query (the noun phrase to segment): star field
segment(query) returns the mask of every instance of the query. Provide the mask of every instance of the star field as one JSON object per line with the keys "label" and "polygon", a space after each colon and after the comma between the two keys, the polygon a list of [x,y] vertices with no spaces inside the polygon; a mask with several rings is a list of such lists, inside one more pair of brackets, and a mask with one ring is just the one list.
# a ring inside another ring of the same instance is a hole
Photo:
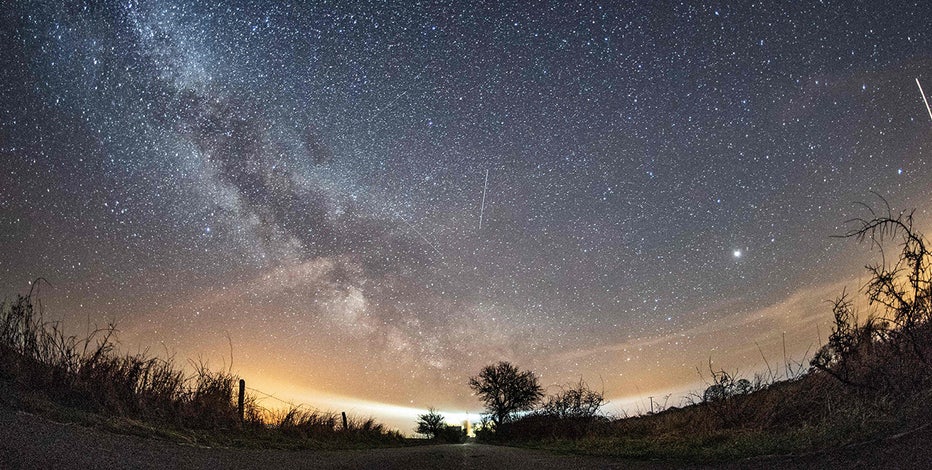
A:
{"label": "star field", "polygon": [[695,383],[695,367],[712,357],[732,367],[754,370],[762,352],[775,352],[785,332],[792,354],[801,355],[826,333],[830,310],[821,302],[858,285],[858,273],[870,255],[849,240],[831,239],[876,191],[899,209],[917,208],[917,220],[928,226],[930,124],[915,79],[932,90],[931,9],[925,2],[686,2],[564,3],[451,2],[157,2],[19,2],[2,7],[0,66],[0,286],[8,297],[40,275],[52,282],[42,296],[49,313],[76,328],[117,319],[124,347],[225,360],[231,339],[235,369],[264,390],[312,396],[316,393],[422,408],[477,409],[465,380],[487,363],[505,359],[539,372],[545,384],[601,380],[609,398],[638,396]]}

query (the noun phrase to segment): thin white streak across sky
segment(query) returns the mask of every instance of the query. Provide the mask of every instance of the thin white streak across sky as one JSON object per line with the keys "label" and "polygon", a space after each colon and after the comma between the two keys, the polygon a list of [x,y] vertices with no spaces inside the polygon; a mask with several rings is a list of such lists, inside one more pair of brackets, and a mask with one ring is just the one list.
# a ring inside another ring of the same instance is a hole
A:
{"label": "thin white streak across sky", "polygon": [[918,78],[916,78],[916,82],[919,89],[928,112],[930,116],[930,120],[932,120],[932,107],[931,109],[927,100]]}
{"label": "thin white streak across sky", "polygon": [[487,169],[485,174],[485,178],[481,205],[480,210],[480,214],[478,230],[481,230],[484,212],[484,209],[488,184],[489,170]]}
{"label": "thin white streak across sky", "polygon": [[399,216],[400,219],[416,234],[425,242],[441,257],[441,262],[444,258],[444,254],[437,248],[437,246],[433,243],[419,231],[418,231],[416,227],[409,222],[403,217]]}

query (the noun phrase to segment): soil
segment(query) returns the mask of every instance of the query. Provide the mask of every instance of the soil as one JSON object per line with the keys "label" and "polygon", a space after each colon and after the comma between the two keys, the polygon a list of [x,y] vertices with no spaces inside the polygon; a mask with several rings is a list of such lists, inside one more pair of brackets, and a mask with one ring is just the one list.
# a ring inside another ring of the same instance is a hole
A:
{"label": "soil", "polygon": [[[282,468],[305,469],[497,469],[537,470],[556,469],[649,469],[697,467],[676,462],[642,461],[562,454],[510,447],[475,444],[421,446],[359,450],[327,451],[306,450],[298,451],[199,447],[145,437],[115,434],[103,430],[75,424],[60,423],[0,404],[0,468],[21,469],[73,469],[102,468],[163,469],[167,468],[250,469]],[[932,468],[932,427],[926,425],[911,433],[807,455],[769,456],[718,465],[719,468],[745,469],[796,468]]]}

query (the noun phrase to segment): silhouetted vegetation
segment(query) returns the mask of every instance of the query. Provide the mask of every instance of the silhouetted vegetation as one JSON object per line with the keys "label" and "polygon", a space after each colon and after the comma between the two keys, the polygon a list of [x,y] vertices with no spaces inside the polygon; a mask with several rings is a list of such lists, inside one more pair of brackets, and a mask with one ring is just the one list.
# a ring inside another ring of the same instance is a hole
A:
{"label": "silhouetted vegetation", "polygon": [[447,424],[444,417],[434,409],[430,408],[427,413],[418,416],[416,433],[424,435],[429,439],[439,442],[446,443],[461,443],[466,441],[466,431],[463,427]]}
{"label": "silhouetted vegetation", "polygon": [[531,410],[539,402],[543,395],[537,376],[532,371],[522,371],[507,361],[484,367],[477,376],[470,378],[469,385],[474,392],[483,402],[491,420],[492,426],[499,427],[513,418],[514,413]]}
{"label": "silhouetted vegetation", "polygon": [[549,397],[543,405],[541,412],[561,419],[593,419],[605,402],[603,393],[592,390],[584,381],[580,380],[575,386],[563,389],[558,393]]}
{"label": "silhouetted vegetation", "polygon": [[126,419],[145,424],[122,424],[113,426],[118,430],[123,427],[157,427],[156,434],[177,436],[180,432],[187,439],[217,441],[234,444],[278,445],[292,447],[329,445],[396,444],[402,441],[401,435],[369,419],[352,419],[345,428],[335,414],[297,407],[284,411],[268,410],[258,406],[256,397],[246,394],[242,421],[235,398],[239,379],[230,370],[212,371],[203,363],[191,363],[193,371],[187,373],[170,358],[153,357],[143,353],[133,355],[119,354],[114,341],[116,329],[113,324],[94,330],[84,338],[66,334],[59,323],[44,320],[41,307],[31,291],[27,296],[18,295],[14,300],[0,303],[0,383],[5,391],[3,398],[10,405],[48,412],[76,419],[97,420],[87,414]]}
{"label": "silhouetted vegetation", "polygon": [[[582,384],[551,397],[540,409],[509,420],[493,440],[559,450],[640,458],[683,459],[693,461],[725,460],[755,455],[795,453],[842,446],[846,444],[906,433],[932,420],[932,412],[927,405],[932,395],[932,258],[926,239],[914,227],[912,214],[894,214],[888,208],[885,214],[855,220],[856,227],[845,235],[881,251],[890,243],[896,243],[899,254],[890,265],[885,260],[867,267],[871,277],[864,288],[869,312],[861,317],[848,293],[843,293],[832,306],[834,325],[828,341],[812,358],[809,370],[786,363],[785,375],[779,378],[772,369],[767,376],[758,375],[751,380],[709,366],[710,381],[704,391],[686,398],[687,407],[672,408],[648,415],[613,419],[596,414],[603,398]],[[479,432],[476,436],[490,438],[494,435]],[[580,417],[589,418],[580,426]]]}
{"label": "silhouetted vegetation", "polygon": [[433,439],[438,436],[444,425],[444,416],[438,413],[431,407],[426,414],[419,415],[418,418],[416,432],[424,435],[429,439]]}
{"label": "silhouetted vegetation", "polygon": [[467,436],[467,431],[461,426],[446,424],[439,430],[439,432],[436,436],[436,440],[443,443],[456,444],[466,442]]}
{"label": "silhouetted vegetation", "polygon": [[[689,405],[640,416],[617,419],[598,414],[605,403],[604,394],[582,382],[564,387],[546,399],[536,374],[505,362],[489,365],[468,381],[471,389],[484,403],[487,414],[476,430],[477,439],[580,452],[642,458],[717,460],[765,454],[802,452],[900,433],[932,420],[932,410],[927,405],[932,395],[932,258],[925,237],[914,228],[912,214],[895,214],[887,213],[858,221],[855,229],[844,235],[881,250],[895,242],[899,253],[892,262],[867,266],[871,277],[864,288],[869,310],[863,317],[846,291],[832,304],[833,326],[827,342],[812,358],[808,372],[787,366],[783,378],[773,373],[750,380],[709,365],[708,387],[686,399]],[[230,370],[213,371],[204,363],[191,363],[187,371],[171,358],[120,354],[115,345],[116,327],[110,324],[92,331],[83,338],[66,334],[60,323],[44,320],[41,305],[32,293],[0,303],[0,386],[9,405],[61,414],[87,413],[130,420],[119,426],[159,428],[154,433],[200,442],[282,447],[399,445],[403,437],[370,419],[349,418],[345,424],[338,414],[297,406],[282,410],[267,410],[258,405],[257,397],[246,394],[242,419],[234,396],[238,379]],[[437,442],[462,442],[465,438],[463,427],[447,425],[440,414],[432,409],[418,418],[417,431]]]}
{"label": "silhouetted vegetation", "polygon": [[864,289],[872,309],[862,321],[849,297],[844,294],[833,304],[834,326],[827,344],[821,348],[811,362],[813,368],[830,375],[846,385],[868,394],[884,394],[896,399],[902,399],[932,389],[932,356],[929,349],[932,345],[932,255],[923,236],[914,229],[912,213],[893,216],[888,208],[886,214],[866,220],[858,219],[858,227],[844,235],[869,244],[882,252],[886,241],[896,241],[900,247],[900,255],[893,264],[882,262],[866,267],[872,276]]}
{"label": "silhouetted vegetation", "polygon": [[535,439],[577,439],[586,436],[593,424],[607,421],[607,419],[598,415],[599,410],[605,403],[604,394],[592,389],[581,379],[577,384],[563,388],[555,394],[547,397],[540,408],[516,420],[503,424],[502,429],[505,437],[522,440]]}

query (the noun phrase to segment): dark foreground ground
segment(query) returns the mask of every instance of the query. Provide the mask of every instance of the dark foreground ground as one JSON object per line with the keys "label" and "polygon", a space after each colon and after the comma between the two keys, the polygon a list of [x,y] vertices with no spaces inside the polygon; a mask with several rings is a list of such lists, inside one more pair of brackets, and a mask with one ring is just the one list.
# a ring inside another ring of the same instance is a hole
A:
{"label": "dark foreground ground", "polygon": [[[63,424],[0,405],[0,468],[22,469],[159,468],[259,469],[264,468],[326,469],[343,468],[386,469],[527,469],[531,470],[560,469],[634,468],[639,469],[699,467],[675,462],[622,460],[607,458],[555,454],[543,451],[475,444],[424,446],[384,449],[335,451],[302,451],[202,448],[147,438],[115,434],[74,424]],[[932,427],[926,426],[919,431],[885,440],[870,442],[822,453],[800,456],[771,457],[720,465],[729,468],[932,468]]]}

